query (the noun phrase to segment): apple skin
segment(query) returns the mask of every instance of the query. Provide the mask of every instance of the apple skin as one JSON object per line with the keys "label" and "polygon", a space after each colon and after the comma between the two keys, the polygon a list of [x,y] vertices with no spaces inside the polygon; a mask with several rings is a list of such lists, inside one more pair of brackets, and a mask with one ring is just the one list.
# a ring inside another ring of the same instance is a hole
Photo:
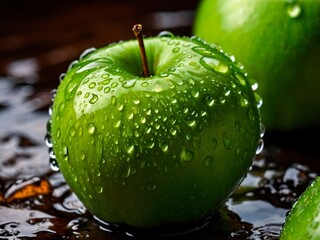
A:
{"label": "apple skin", "polygon": [[302,240],[306,239],[311,240],[315,240],[320,239],[320,218],[319,220],[320,212],[320,177],[317,177],[308,187],[302,194],[294,204],[287,217],[279,239],[282,240]]}
{"label": "apple skin", "polygon": [[212,214],[213,210],[221,204],[241,181],[250,167],[260,139],[260,118],[257,100],[250,83],[242,71],[241,67],[219,49],[209,45],[197,38],[159,36],[144,39],[151,76],[146,78],[141,76],[142,66],[137,42],[133,40],[112,44],[97,50],[72,64],[58,87],[53,103],[51,119],[51,138],[57,162],[68,184],[90,212],[108,223],[124,224],[140,228],[153,228],[168,224],[184,224],[199,220]]}
{"label": "apple skin", "polygon": [[319,128],[320,112],[320,0],[306,0],[292,1],[280,0],[276,1],[238,0],[203,0],[196,12],[193,30],[194,34],[201,37],[209,42],[218,42],[226,52],[232,52],[239,62],[245,66],[249,76],[257,80],[260,86],[257,92],[265,102],[261,111],[261,115],[267,130],[286,130],[302,128]]}

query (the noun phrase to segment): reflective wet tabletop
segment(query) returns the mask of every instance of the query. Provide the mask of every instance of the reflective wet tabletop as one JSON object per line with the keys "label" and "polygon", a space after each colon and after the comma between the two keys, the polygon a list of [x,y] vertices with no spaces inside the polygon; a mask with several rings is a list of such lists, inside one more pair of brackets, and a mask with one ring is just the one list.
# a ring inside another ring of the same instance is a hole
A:
{"label": "reflective wet tabletop", "polygon": [[[103,46],[112,42],[132,38],[131,26],[139,21],[145,25],[145,35],[155,35],[161,30],[169,30],[178,35],[191,35],[192,18],[198,1],[176,1],[173,7],[171,0],[152,4],[147,1],[119,1],[114,2],[100,1],[70,1],[66,3],[33,1],[32,3],[15,1],[0,3],[1,14],[0,19],[0,196],[0,239],[126,239],[133,234],[138,239],[150,239],[145,233],[136,230],[110,227],[102,224],[89,213],[69,188],[60,172],[56,172],[50,169],[48,148],[45,143],[46,125],[49,118],[48,109],[51,102],[51,92],[59,83],[59,75],[64,72],[71,61],[77,58],[86,48]],[[197,226],[206,225],[201,229],[187,234],[188,228],[181,230],[184,235],[162,237],[161,231],[165,233],[175,231],[169,228],[156,231],[156,236],[151,238],[192,239],[278,239],[285,216],[294,201],[320,172],[319,160],[320,156],[317,150],[317,142],[313,139],[319,135],[319,130],[306,129],[287,132],[275,132],[267,130],[264,138],[265,148],[254,160],[252,168],[241,185],[228,199],[218,212],[214,213],[213,217]],[[167,19],[180,19],[173,21]]]}

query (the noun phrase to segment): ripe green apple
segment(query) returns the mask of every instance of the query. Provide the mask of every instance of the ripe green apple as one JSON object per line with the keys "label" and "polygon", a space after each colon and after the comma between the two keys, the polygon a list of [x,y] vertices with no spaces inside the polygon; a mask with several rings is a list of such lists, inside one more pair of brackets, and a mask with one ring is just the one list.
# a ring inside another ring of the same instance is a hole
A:
{"label": "ripe green apple", "polygon": [[196,12],[193,32],[207,41],[219,43],[226,52],[230,51],[236,56],[237,60],[245,66],[249,76],[257,80],[259,84],[258,93],[264,101],[264,106],[261,110],[262,119],[267,129],[287,130],[300,128],[315,127],[319,128],[320,112],[320,0],[280,0],[274,1],[252,0],[202,0]]}
{"label": "ripe green apple", "polygon": [[198,38],[178,37],[166,33],[155,37],[146,38],[144,42],[150,73],[146,78],[142,76],[142,65],[137,41],[131,40],[112,44],[84,55],[70,66],[65,76],[58,87],[54,100],[52,109],[50,133],[56,160],[68,184],[83,203],[95,216],[109,223],[124,224],[140,228],[152,228],[167,224],[180,224],[189,223],[206,217],[223,202],[245,175],[251,164],[260,140],[260,117],[256,96],[249,81],[238,64],[213,45],[209,45]]}
{"label": "ripe green apple", "polygon": [[312,240],[316,240],[320,239],[320,177],[316,178],[294,204],[287,217],[283,228],[281,232],[280,240],[306,240],[304,239]]}

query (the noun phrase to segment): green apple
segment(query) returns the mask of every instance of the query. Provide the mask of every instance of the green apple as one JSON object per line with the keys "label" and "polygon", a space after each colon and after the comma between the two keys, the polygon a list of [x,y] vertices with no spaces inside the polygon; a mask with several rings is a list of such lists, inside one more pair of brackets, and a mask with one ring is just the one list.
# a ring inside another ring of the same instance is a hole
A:
{"label": "green apple", "polygon": [[264,101],[264,106],[261,110],[262,119],[267,129],[273,129],[284,130],[311,127],[319,128],[320,112],[320,0],[280,0],[274,1],[252,0],[202,0],[196,13],[193,32],[207,41],[219,43],[226,52],[230,51],[246,68],[249,77],[257,80],[259,84],[258,93]]}
{"label": "green apple", "polygon": [[287,217],[283,228],[281,232],[280,240],[306,240],[304,239],[312,240],[316,240],[320,239],[320,177],[316,178],[294,204]]}
{"label": "green apple", "polygon": [[100,219],[109,223],[124,224],[140,228],[152,228],[168,224],[179,224],[190,223],[208,216],[222,203],[243,178],[250,167],[260,141],[260,117],[256,96],[241,67],[231,58],[224,54],[222,50],[206,43],[198,38],[178,37],[168,34],[162,34],[155,37],[146,38],[144,42],[150,74],[147,78],[142,75],[142,66],[137,40],[130,40],[112,44],[84,55],[77,61],[72,64],[58,87],[53,104],[51,120],[51,137],[56,160],[68,184],[87,208]]}

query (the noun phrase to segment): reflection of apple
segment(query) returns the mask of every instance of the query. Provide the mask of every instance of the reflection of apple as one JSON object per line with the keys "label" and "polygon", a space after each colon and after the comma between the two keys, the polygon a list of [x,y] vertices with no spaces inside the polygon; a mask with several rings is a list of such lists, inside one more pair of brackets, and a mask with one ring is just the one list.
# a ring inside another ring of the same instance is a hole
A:
{"label": "reflection of apple", "polygon": [[258,92],[264,101],[264,106],[261,111],[263,121],[267,129],[288,129],[304,127],[319,127],[320,113],[320,0],[291,0],[266,1],[248,0],[203,0],[200,5],[195,20],[194,33],[210,42],[217,42],[227,51],[232,52],[240,62],[244,64],[249,75],[260,83]]}
{"label": "reflection of apple", "polygon": [[239,66],[220,50],[203,42],[197,38],[160,36],[145,39],[145,46],[151,76],[143,77],[138,45],[135,40],[120,42],[97,50],[82,58],[71,66],[59,86],[54,100],[51,121],[51,136],[54,150],[59,167],[70,187],[89,210],[100,219],[110,223],[120,223],[143,228],[149,228],[171,223],[176,224],[192,222],[206,217],[224,200],[243,178],[251,164],[260,138],[260,118],[255,97],[250,84]]}

